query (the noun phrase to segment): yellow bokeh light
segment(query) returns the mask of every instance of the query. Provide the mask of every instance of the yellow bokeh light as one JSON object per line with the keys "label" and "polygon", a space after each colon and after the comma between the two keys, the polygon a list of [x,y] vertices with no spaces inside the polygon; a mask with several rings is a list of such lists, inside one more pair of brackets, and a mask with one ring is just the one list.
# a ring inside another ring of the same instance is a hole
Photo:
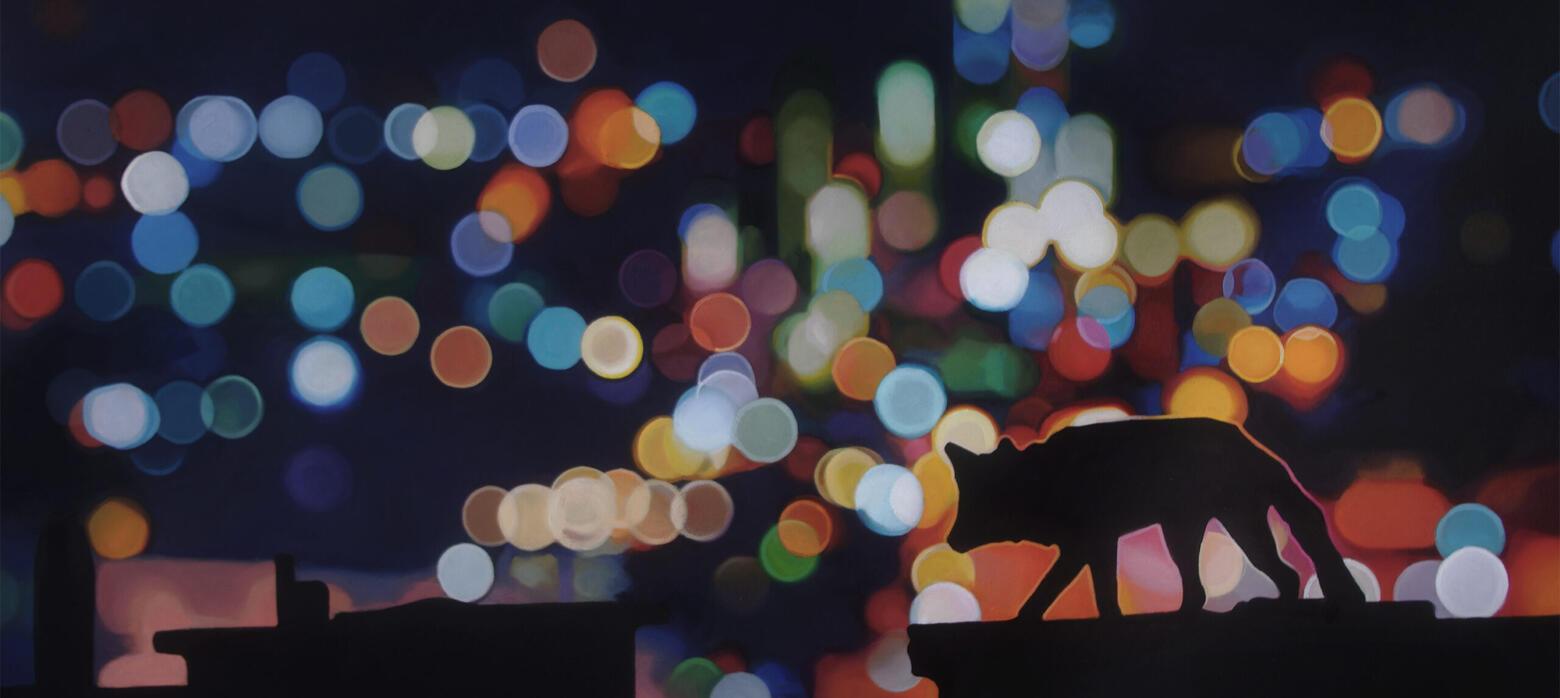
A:
{"label": "yellow bokeh light", "polygon": [[619,316],[606,316],[590,322],[581,337],[581,359],[588,369],[602,378],[614,380],[629,376],[638,368],[643,356],[643,341],[641,335],[631,322]]}
{"label": "yellow bokeh light", "polygon": [[1168,415],[1178,417],[1204,417],[1239,424],[1245,421],[1248,407],[1246,396],[1238,383],[1228,375],[1213,368],[1200,367],[1189,370],[1174,378],[1166,388],[1165,410]]}
{"label": "yellow bokeh light", "polygon": [[1334,377],[1340,362],[1340,349],[1336,336],[1326,329],[1313,326],[1305,326],[1292,331],[1284,338],[1284,356],[1283,371],[1297,381],[1308,384],[1322,383]]}
{"label": "yellow bokeh light", "polygon": [[917,528],[930,528],[940,524],[947,515],[957,506],[958,490],[954,472],[951,466],[936,449],[921,456],[912,467],[912,472],[921,485],[923,493],[923,515]]}
{"label": "yellow bokeh light", "polygon": [[88,534],[92,548],[101,557],[112,560],[120,560],[133,557],[144,551],[149,538],[149,522],[143,509],[132,500],[116,497],[103,501],[91,514],[88,521]]}
{"label": "yellow bokeh light", "polygon": [[1278,373],[1284,362],[1284,349],[1282,340],[1268,327],[1253,325],[1240,330],[1231,337],[1227,357],[1231,370],[1241,379],[1251,383],[1260,383],[1268,380]]}
{"label": "yellow bokeh light", "polygon": [[938,543],[927,548],[917,555],[912,565],[910,577],[914,588],[918,593],[928,586],[936,583],[949,582],[957,584],[967,589],[974,589],[976,572],[973,559],[967,554],[958,552],[945,543]]}
{"label": "yellow bokeh light", "polygon": [[1349,162],[1358,161],[1370,156],[1380,143],[1383,132],[1382,117],[1374,105],[1366,99],[1355,97],[1344,97],[1331,104],[1324,114],[1320,134],[1323,141],[1341,161]]}
{"label": "yellow bokeh light", "polygon": [[1251,254],[1257,243],[1260,232],[1258,218],[1249,205],[1238,199],[1227,197],[1201,203],[1193,207],[1182,220],[1180,229],[1183,236],[1182,246],[1188,257],[1200,265],[1214,271],[1223,271]]}
{"label": "yellow bokeh light", "polygon": [[845,508],[855,509],[855,489],[865,472],[873,466],[881,463],[882,459],[866,449],[853,447],[839,449],[826,455],[820,462],[819,467],[822,471],[820,493],[825,500]]}

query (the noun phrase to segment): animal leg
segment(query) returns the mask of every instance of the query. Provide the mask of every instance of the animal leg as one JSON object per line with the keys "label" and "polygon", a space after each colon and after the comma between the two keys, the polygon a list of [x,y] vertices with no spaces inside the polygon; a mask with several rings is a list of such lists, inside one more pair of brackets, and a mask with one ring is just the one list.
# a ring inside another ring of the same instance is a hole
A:
{"label": "animal leg", "polygon": [[1275,541],[1267,522],[1266,508],[1250,510],[1220,519],[1235,542],[1257,568],[1269,576],[1277,586],[1281,598],[1292,599],[1299,597],[1300,581],[1297,573],[1283,561],[1278,552]]}
{"label": "animal leg", "polygon": [[1201,610],[1206,600],[1206,595],[1199,572],[1200,551],[1206,526],[1206,522],[1199,525],[1182,525],[1173,530],[1167,530],[1167,548],[1182,577],[1183,598],[1181,608],[1181,613],[1195,613]]}
{"label": "animal leg", "polygon": [[1364,594],[1345,565],[1342,556],[1332,544],[1325,520],[1319,508],[1310,500],[1297,492],[1293,503],[1288,507],[1280,509],[1279,513],[1290,525],[1292,534],[1315,564],[1316,572],[1323,594],[1334,602],[1349,604],[1361,604],[1365,602]]}
{"label": "animal leg", "polygon": [[1060,556],[1043,578],[1020,612],[1020,618],[1040,620],[1044,613],[1066,587],[1080,572],[1085,561],[1084,557],[1078,549],[1064,546],[1060,551]]}
{"label": "animal leg", "polygon": [[1111,538],[1107,544],[1098,545],[1091,549],[1087,563],[1091,569],[1098,612],[1101,618],[1113,618],[1121,615],[1117,597],[1116,563],[1117,559],[1117,539]]}

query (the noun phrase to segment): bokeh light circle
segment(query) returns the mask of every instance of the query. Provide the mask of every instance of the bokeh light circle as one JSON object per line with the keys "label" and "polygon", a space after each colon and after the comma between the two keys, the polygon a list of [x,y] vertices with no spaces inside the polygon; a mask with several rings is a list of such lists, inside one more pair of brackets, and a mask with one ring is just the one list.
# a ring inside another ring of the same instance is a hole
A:
{"label": "bokeh light circle", "polygon": [[536,484],[523,484],[509,491],[499,505],[497,517],[499,528],[505,540],[518,549],[524,551],[537,551],[551,545],[555,539],[548,525],[551,490],[548,486]]}
{"label": "bokeh light circle", "polygon": [[131,232],[131,247],[133,255],[143,268],[157,274],[171,274],[182,270],[189,265],[197,253],[199,241],[195,227],[188,217],[180,212],[173,212],[166,215],[146,215],[138,219]]}
{"label": "bokeh light circle", "polygon": [[170,304],[175,314],[186,323],[194,327],[209,327],[221,321],[232,308],[235,298],[235,288],[226,274],[216,267],[206,264],[195,264],[182,271],[170,286]]}
{"label": "bokeh light circle", "polygon": [[962,294],[970,303],[983,310],[997,312],[1007,311],[1017,306],[1027,289],[1030,271],[1021,259],[1006,250],[986,247],[977,250],[965,260],[960,270],[959,283]]}
{"label": "bokeh light circle", "polygon": [[773,463],[784,459],[795,446],[799,435],[797,421],[790,407],[780,400],[765,397],[754,400],[742,406],[736,413],[733,434],[733,445],[747,458],[758,463]]}
{"label": "bokeh light circle", "polygon": [[669,301],[677,287],[677,267],[665,254],[656,250],[644,249],[635,252],[626,258],[620,267],[618,276],[620,289],[627,300],[637,307],[646,308],[657,307]]}
{"label": "bokeh light circle", "polygon": [[495,108],[486,104],[467,105],[463,110],[474,129],[474,140],[470,157],[471,162],[488,162],[497,157],[507,148],[510,120]]}
{"label": "bokeh light circle", "polygon": [[314,152],[324,135],[324,122],[319,109],[307,100],[293,95],[285,95],[274,100],[262,109],[258,122],[258,136],[263,146],[275,156],[285,159],[296,159],[306,157]]}
{"label": "bokeh light circle", "polygon": [[1229,340],[1227,358],[1231,371],[1238,377],[1250,383],[1259,383],[1269,380],[1278,373],[1283,363],[1283,343],[1276,333],[1264,326],[1252,325],[1236,331]]}
{"label": "bokeh light circle", "polygon": [[153,397],[160,414],[158,434],[173,444],[184,445],[192,444],[205,435],[212,425],[215,415],[215,404],[206,391],[197,384],[187,381],[173,381],[158,389]]}
{"label": "bokeh light circle", "polygon": [[528,350],[539,365],[552,370],[567,370],[581,360],[581,339],[586,328],[586,323],[579,313],[567,307],[554,306],[544,308],[533,317],[527,330],[526,339]]}
{"label": "bokeh light circle", "polygon": [[643,89],[635,99],[635,104],[654,119],[660,128],[662,145],[667,145],[679,142],[691,132],[697,116],[697,108],[691,93],[681,85],[668,81],[661,81],[652,84]]}
{"label": "bokeh light circle", "polygon": [[698,390],[691,396],[679,403],[674,410],[672,417],[674,434],[681,443],[694,450],[704,452],[712,452],[731,445],[736,418],[737,406],[725,393],[717,390]]}
{"label": "bokeh light circle", "polygon": [[733,294],[722,292],[707,295],[699,299],[690,310],[687,321],[692,338],[700,346],[712,352],[730,351],[740,346],[747,338],[752,326],[751,315],[742,300]]}
{"label": "bokeh light circle", "polygon": [[939,582],[928,586],[915,596],[909,614],[911,624],[926,624],[975,622],[981,620],[981,610],[979,602],[972,592],[953,582]]}
{"label": "bokeh light circle", "polygon": [[1180,235],[1175,222],[1163,216],[1149,214],[1136,217],[1128,225],[1123,239],[1122,259],[1131,270],[1144,279],[1158,279],[1167,275],[1173,270],[1180,257]]}
{"label": "bokeh light circle", "polygon": [[1284,342],[1284,359],[1282,370],[1288,376],[1304,384],[1317,385],[1323,384],[1337,376],[1342,358],[1342,350],[1338,338],[1326,329],[1313,326],[1304,326],[1287,333]]}
{"label": "bokeh light circle", "polygon": [[1041,136],[1034,123],[1029,117],[1015,110],[1004,110],[991,115],[981,127],[976,137],[976,147],[981,163],[994,173],[1004,177],[1016,177],[1034,166],[1040,155],[1042,145]]}
{"label": "bokeh light circle", "polygon": [[1434,587],[1441,560],[1421,560],[1406,567],[1399,575],[1393,586],[1392,597],[1393,602],[1425,601],[1432,604],[1436,618],[1448,618],[1450,614],[1441,602]]}
{"label": "bokeh light circle", "polygon": [[354,302],[354,291],[352,283],[344,274],[330,267],[315,267],[298,276],[291,287],[290,302],[295,318],[306,328],[321,332],[333,331],[344,325],[351,316]]}
{"label": "bokeh light circle", "polygon": [[883,298],[884,286],[882,275],[876,265],[868,258],[853,258],[840,261],[828,267],[821,278],[818,291],[822,293],[839,290],[849,293],[857,300],[863,310],[869,313],[874,310]]}
{"label": "bokeh light circle", "polygon": [[415,160],[420,157],[414,146],[413,137],[415,129],[428,111],[426,107],[413,103],[403,103],[393,108],[386,116],[383,127],[383,137],[386,148],[402,160]]}
{"label": "bokeh light circle", "polygon": [[743,672],[733,672],[723,676],[715,683],[710,692],[709,698],[771,698],[771,693],[768,687],[760,677],[751,673]]}
{"label": "bokeh light circle", "polygon": [[321,52],[309,52],[301,55],[292,62],[287,72],[286,81],[288,92],[310,101],[319,111],[329,111],[340,103],[346,93],[346,73],[340,62],[331,55]]}
{"label": "bokeh light circle", "polygon": [[1480,547],[1498,555],[1504,550],[1506,541],[1505,528],[1499,516],[1485,505],[1476,503],[1464,503],[1453,507],[1439,520],[1435,532],[1436,549],[1445,558],[1463,547],[1472,546]]}
{"label": "bokeh light circle", "polygon": [[517,343],[525,341],[527,330],[531,321],[543,308],[545,304],[539,292],[529,285],[518,282],[511,282],[498,288],[489,299],[487,310],[487,318],[494,332],[507,341]]}
{"label": "bokeh light circle", "polygon": [[682,486],[682,496],[688,513],[681,532],[683,536],[698,542],[711,542],[724,534],[731,524],[734,514],[734,503],[727,489],[715,480],[695,480]]}
{"label": "bokeh light circle", "polygon": [[1223,271],[1248,256],[1255,247],[1259,236],[1259,221],[1254,211],[1244,202],[1231,198],[1221,198],[1195,206],[1181,222],[1184,246],[1187,256],[1206,268],[1216,271]]}
{"label": "bokeh light circle", "polygon": [[473,543],[459,543],[448,548],[439,558],[436,570],[436,576],[440,586],[447,597],[463,602],[475,602],[485,597],[492,588],[495,577],[493,562],[486,551]]}
{"label": "bokeh light circle", "polygon": [[476,130],[470,118],[459,108],[447,105],[434,107],[419,116],[412,129],[411,142],[413,152],[427,165],[437,170],[451,170],[465,163],[472,155],[476,142]]}
{"label": "bokeh light circle", "polygon": [[326,138],[332,154],[335,158],[351,164],[362,165],[372,161],[385,148],[383,120],[372,110],[363,106],[353,106],[341,110],[332,116],[326,131]]}
{"label": "bokeh light circle", "polygon": [[1337,304],[1332,292],[1322,281],[1310,278],[1297,278],[1285,283],[1273,305],[1273,318],[1280,331],[1286,331],[1297,326],[1310,324],[1330,328],[1337,318]]}
{"label": "bokeh light circle", "polygon": [[206,386],[205,392],[212,404],[211,432],[223,438],[236,439],[247,436],[259,426],[264,414],[264,402],[260,392],[253,382],[239,375],[228,375],[217,378]]}
{"label": "bokeh light circle", "polygon": [[289,370],[290,383],[294,396],[308,405],[321,408],[335,408],[343,405],[353,397],[359,384],[360,368],[357,357],[349,345],[336,337],[321,336],[306,341],[295,351],[291,359]]}
{"label": "bokeh light circle", "polygon": [[613,380],[620,379],[632,374],[638,367],[643,356],[643,341],[641,335],[631,322],[619,316],[606,316],[593,321],[584,330],[581,337],[581,359],[588,369],[600,377]]}
{"label": "bokeh light circle", "polygon": [[1340,274],[1350,281],[1361,283],[1375,283],[1385,280],[1394,269],[1397,259],[1397,245],[1391,238],[1379,231],[1373,231],[1368,237],[1361,239],[1340,236],[1335,242],[1331,255],[1333,261]]}
{"label": "bokeh light circle", "polygon": [[661,480],[649,480],[646,484],[650,492],[650,505],[644,518],[630,529],[632,536],[639,542],[650,545],[660,545],[672,541],[680,534],[687,519],[687,508],[682,491],[675,486]]}
{"label": "bokeh light circle", "polygon": [[1510,587],[1508,572],[1499,558],[1489,550],[1478,546],[1466,546],[1452,553],[1442,561],[1436,573],[1435,584],[1436,595],[1449,614],[1458,618],[1482,618],[1494,616],[1504,606]]}
{"label": "bokeh light circle", "polygon": [[942,381],[930,368],[914,364],[904,364],[896,367],[886,375],[878,386],[873,399],[875,411],[886,429],[902,438],[917,438],[930,432],[946,409],[947,399]]}
{"label": "bokeh light circle", "polygon": [[538,63],[544,74],[557,81],[567,83],[579,81],[594,67],[597,57],[597,48],[594,36],[586,26],[577,20],[565,19],[551,24],[543,30],[537,40],[536,51]]}
{"label": "bokeh light circle", "polygon": [[610,536],[616,516],[616,486],[605,474],[590,468],[577,468],[565,472],[554,482],[548,503],[548,528],[559,544],[569,549],[578,551],[591,550],[605,543]]}
{"label": "bokeh light circle", "polygon": [[833,537],[833,516],[823,504],[812,499],[799,499],[789,504],[781,513],[776,529],[778,540],[784,550],[798,557],[816,557],[828,547]]}
{"label": "bokeh light circle", "polygon": [[1379,144],[1383,134],[1383,120],[1373,103],[1363,98],[1350,96],[1336,100],[1325,109],[1320,135],[1323,141],[1342,162],[1356,162],[1370,156]]}
{"label": "bokeh light circle", "polygon": [[108,259],[89,264],[77,277],[74,287],[76,304],[87,317],[100,322],[110,322],[124,316],[135,302],[135,288],[133,279],[121,265]]}
{"label": "bokeh light circle", "polygon": [[461,518],[463,527],[469,537],[477,544],[490,547],[503,544],[506,540],[498,521],[499,511],[507,492],[503,488],[491,485],[481,487],[470,493],[462,505]]}
{"label": "bokeh light circle", "polygon": [[87,534],[93,550],[98,556],[110,560],[123,560],[139,555],[147,546],[150,531],[148,517],[144,509],[133,501],[119,497],[111,497],[97,505],[87,519]]}
{"label": "bokeh light circle", "polygon": [[1237,424],[1244,423],[1248,413],[1248,402],[1244,391],[1236,380],[1218,369],[1207,367],[1194,367],[1176,376],[1164,386],[1163,405],[1166,414],[1178,417],[1203,417]]}
{"label": "bokeh light circle", "polygon": [[777,259],[770,258],[753,263],[743,272],[739,285],[739,294],[751,311],[760,316],[775,317],[788,311],[796,302],[799,290],[795,275],[785,263]]}
{"label": "bokeh light circle", "polygon": [[126,167],[121,176],[120,187],[126,201],[135,211],[147,215],[160,215],[173,213],[183,204],[189,194],[190,180],[183,165],[170,154],[160,151],[150,151],[137,156]]}
{"label": "bokeh light circle", "polygon": [[1235,333],[1251,325],[1252,321],[1250,315],[1235,301],[1221,297],[1204,304],[1193,317],[1192,333],[1199,347],[1209,355],[1218,358],[1223,358],[1227,353],[1230,340]]}
{"label": "bokeh light circle", "polygon": [[568,144],[569,138],[568,124],[557,110],[547,105],[533,104],[520,109],[511,122],[508,134],[509,147],[517,159],[525,165],[539,168],[551,165],[561,158]]}
{"label": "bokeh light circle", "polygon": [[102,163],[113,155],[118,146],[111,123],[111,111],[107,104],[93,99],[83,99],[70,104],[61,113],[56,122],[56,136],[61,152],[77,164],[90,166]]}
{"label": "bokeh light circle", "polygon": [[938,230],[939,221],[935,203],[923,193],[911,190],[901,190],[890,195],[878,207],[875,213],[874,222],[883,240],[894,249],[908,252],[923,249],[934,239]]}
{"label": "bokeh light circle", "polygon": [[791,553],[781,544],[777,527],[771,527],[761,540],[759,547],[759,560],[765,571],[776,581],[791,583],[802,581],[813,574],[819,563],[819,556],[802,557]]}
{"label": "bokeh light circle", "polygon": [[257,120],[250,106],[241,100],[231,96],[203,96],[191,100],[179,112],[176,121],[180,141],[201,157],[219,163],[233,162],[248,153],[258,136]]}
{"label": "bokeh light circle", "polygon": [[452,229],[450,235],[450,250],[456,266],[469,275],[480,277],[493,275],[508,267],[513,258],[514,248],[508,220],[501,214],[486,210],[468,214],[460,219]]}
{"label": "bokeh light circle", "polygon": [[299,181],[296,194],[298,208],[306,221],[315,228],[327,232],[341,230],[350,226],[360,217],[364,207],[362,186],[356,175],[344,167],[332,163],[310,169]]}
{"label": "bokeh light circle", "polygon": [[387,356],[395,356],[403,354],[410,350],[420,333],[420,319],[414,307],[404,299],[394,296],[385,296],[370,302],[362,312],[359,329],[366,345],[375,352]]}
{"label": "bokeh light circle", "polygon": [[872,467],[863,474],[854,491],[854,502],[859,516],[869,529],[881,535],[892,536],[903,535],[916,527],[920,522],[924,507],[924,495],[920,482],[909,469],[897,465],[881,464]]}
{"label": "bokeh light circle", "polygon": [[492,366],[492,350],[486,338],[478,329],[462,325],[449,328],[436,337],[430,348],[430,365],[436,378],[446,386],[463,389],[474,387],[486,378]]}
{"label": "bokeh light circle", "polygon": [[857,337],[848,341],[836,352],[831,369],[831,375],[837,388],[842,395],[855,400],[868,401],[873,399],[883,378],[896,367],[897,361],[891,349],[880,341],[869,337]]}
{"label": "bokeh light circle", "polygon": [[[114,104],[111,111],[110,124],[115,138],[128,149],[139,151],[151,150],[166,143],[173,130],[173,115],[167,102],[158,94],[149,90],[137,89],[124,94]],[[0,170],[8,166],[0,161]]]}
{"label": "bokeh light circle", "polygon": [[1257,259],[1245,259],[1226,270],[1222,283],[1222,296],[1234,301],[1251,316],[1260,313],[1270,306],[1277,292],[1276,280],[1272,271],[1265,263]]}
{"label": "bokeh light circle", "polygon": [[115,383],[92,390],[82,399],[83,421],[87,432],[93,439],[115,449],[128,450],[139,447],[156,435],[160,426],[160,413],[152,397],[130,383]]}

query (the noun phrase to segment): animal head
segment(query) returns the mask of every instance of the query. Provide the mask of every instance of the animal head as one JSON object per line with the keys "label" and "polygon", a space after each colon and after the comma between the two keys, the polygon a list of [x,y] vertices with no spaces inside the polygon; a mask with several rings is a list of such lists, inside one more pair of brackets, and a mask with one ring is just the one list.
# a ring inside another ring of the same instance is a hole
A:
{"label": "animal head", "polygon": [[1042,491],[1047,469],[1042,457],[1043,445],[1033,445],[1021,451],[1004,438],[995,451],[983,454],[974,453],[954,444],[949,444],[946,449],[958,489],[958,512],[947,542],[957,550],[967,550],[988,542],[1026,539],[1026,534],[1046,509],[1036,496]]}

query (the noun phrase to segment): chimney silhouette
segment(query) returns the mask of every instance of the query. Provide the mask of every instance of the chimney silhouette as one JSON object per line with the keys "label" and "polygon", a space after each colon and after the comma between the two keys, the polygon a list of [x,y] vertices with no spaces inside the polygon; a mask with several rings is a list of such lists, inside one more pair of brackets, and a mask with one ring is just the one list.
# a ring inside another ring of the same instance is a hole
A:
{"label": "chimney silhouette", "polygon": [[275,575],[277,624],[279,628],[303,627],[326,623],[329,619],[329,606],[328,589],[322,581],[297,581],[294,557],[284,554],[274,557]]}
{"label": "chimney silhouette", "polygon": [[42,695],[85,695],[94,685],[95,572],[94,560],[83,523],[73,517],[57,517],[48,524],[39,540],[35,561],[35,606],[34,629],[35,681]]}

